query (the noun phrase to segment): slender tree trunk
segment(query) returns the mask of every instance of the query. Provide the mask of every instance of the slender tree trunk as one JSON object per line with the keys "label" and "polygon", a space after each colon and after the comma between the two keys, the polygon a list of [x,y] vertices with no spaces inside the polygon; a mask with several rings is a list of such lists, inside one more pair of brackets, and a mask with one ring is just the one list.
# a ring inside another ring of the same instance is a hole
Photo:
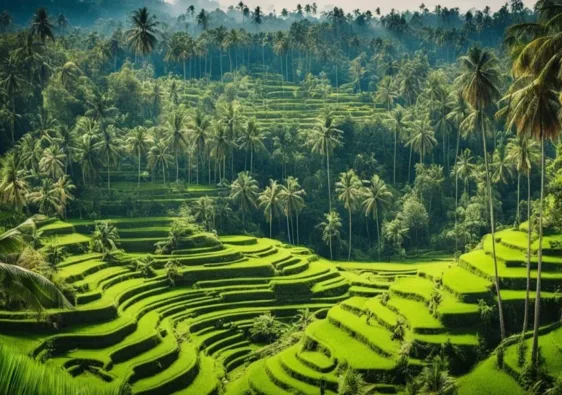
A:
{"label": "slender tree trunk", "polygon": [[269,218],[269,236],[271,240],[272,237],[272,211],[270,211]]}
{"label": "slender tree trunk", "polygon": [[284,213],[286,214],[287,233],[288,241],[290,245],[291,242],[291,236],[289,222],[289,217],[288,212]]}
{"label": "slender tree trunk", "polygon": [[516,220],[516,224],[519,225],[520,223],[520,184],[521,174],[522,173],[518,172],[517,185],[517,207]]}
{"label": "slender tree trunk", "polygon": [[296,212],[296,222],[297,238],[297,244],[300,244],[299,227],[299,218],[298,209]]}
{"label": "slender tree trunk", "polygon": [[377,233],[378,252],[378,256],[380,262],[381,259],[381,247],[382,247],[381,243],[380,230],[379,222],[378,209],[375,209],[375,214]]}
{"label": "slender tree trunk", "polygon": [[545,169],[545,139],[543,133],[542,124],[541,126],[541,187],[540,194],[539,217],[539,241],[537,257],[538,257],[535,301],[534,316],[534,323],[532,353],[532,362],[535,369],[538,369],[539,360],[538,356],[539,338],[538,340],[540,321],[541,284],[542,268],[542,258],[543,252],[542,248],[543,244],[543,223],[544,201],[544,191]]}
{"label": "slender tree trunk", "polygon": [[485,164],[486,178],[488,193],[488,202],[490,214],[492,244],[492,252],[494,264],[494,276],[497,298],[500,327],[500,333],[502,342],[505,338],[505,325],[503,311],[501,294],[497,260],[496,251],[495,229],[494,210],[493,205],[492,190],[489,170],[488,157],[486,145],[486,133],[481,123],[481,129],[483,145]]}
{"label": "slender tree trunk", "polygon": [[394,147],[394,153],[393,172],[393,185],[397,184],[396,183],[396,166],[397,148],[397,132],[395,132]]}
{"label": "slender tree trunk", "polygon": [[408,183],[410,183],[411,176],[412,160],[412,155],[413,149],[412,151],[412,147],[410,144],[409,164],[408,169]]}
{"label": "slender tree trunk", "polygon": [[527,175],[528,203],[527,207],[528,227],[527,235],[528,239],[527,244],[526,269],[526,292],[525,296],[524,317],[523,323],[522,336],[526,333],[528,326],[528,313],[529,307],[530,287],[531,245],[532,229],[532,225],[530,217],[531,213],[531,207],[530,200],[531,196],[530,185],[530,170]]}
{"label": "slender tree trunk", "polygon": [[253,149],[250,149],[250,174],[252,174],[253,168]]}
{"label": "slender tree trunk", "polygon": [[139,148],[138,153],[138,184],[137,188],[140,188],[140,184],[141,166],[141,152]]}
{"label": "slender tree trunk", "polygon": [[327,147],[326,149],[326,160],[327,166],[326,164],[327,170],[327,178],[329,203],[329,207],[330,213],[332,210],[331,194],[330,179],[330,174],[329,155],[330,157]]}
{"label": "slender tree trunk", "polygon": [[109,161],[108,159],[107,168],[107,180],[108,190],[109,192],[111,188],[110,177],[110,166]]}
{"label": "slender tree trunk", "polygon": [[199,167],[200,155],[200,151],[198,147],[196,155],[196,184],[199,185]]}
{"label": "slender tree trunk", "polygon": [[330,256],[330,260],[333,260],[332,244],[332,239],[330,236],[329,240]]}
{"label": "slender tree trunk", "polygon": [[348,244],[349,242],[348,249],[348,261],[352,260],[351,259],[351,253],[352,233],[351,235],[352,229],[352,224],[351,209],[349,209],[348,212],[349,231],[349,239]]}
{"label": "slender tree trunk", "polygon": [[176,183],[180,182],[179,181],[179,162],[178,155],[177,151],[175,155],[176,169]]}

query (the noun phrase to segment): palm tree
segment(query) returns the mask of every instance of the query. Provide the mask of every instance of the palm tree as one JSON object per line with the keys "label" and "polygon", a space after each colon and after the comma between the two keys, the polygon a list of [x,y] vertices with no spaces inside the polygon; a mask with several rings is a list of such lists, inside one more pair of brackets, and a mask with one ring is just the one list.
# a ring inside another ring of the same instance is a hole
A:
{"label": "palm tree", "polygon": [[22,250],[25,245],[21,232],[17,229],[10,229],[0,235],[0,287],[6,296],[13,300],[18,300],[35,310],[42,311],[45,307],[66,308],[72,308],[72,306],[55,285],[50,281],[41,275],[19,266],[13,264],[5,263],[10,255],[15,254]]}
{"label": "palm tree", "polygon": [[506,144],[501,144],[496,150],[493,156],[492,169],[492,182],[496,183],[500,183],[507,184],[512,177],[514,168],[511,163],[508,159],[506,155]]}
{"label": "palm tree", "polygon": [[[241,105],[238,101],[229,101],[228,103],[222,104],[219,108],[220,122],[224,124],[227,131],[226,137],[229,143],[229,150],[231,154],[231,175],[234,179],[234,150],[238,132],[244,119],[243,114],[242,116],[243,109]],[[223,178],[227,175],[223,174]]]}
{"label": "palm tree", "polygon": [[395,101],[398,96],[398,94],[395,89],[394,85],[391,79],[387,77],[382,80],[378,86],[377,91],[375,95],[375,102],[382,104],[389,113]]}
{"label": "palm tree", "polygon": [[362,205],[365,217],[371,216],[376,221],[377,231],[377,238],[379,246],[379,259],[380,261],[381,243],[379,217],[379,212],[391,203],[391,199],[393,195],[391,191],[389,191],[384,181],[377,175],[373,175],[368,184],[363,190],[363,198]]}
{"label": "palm tree", "polygon": [[31,23],[31,30],[32,34],[40,37],[42,43],[44,44],[47,38],[51,39],[53,41],[55,40],[53,32],[54,27],[49,20],[49,17],[46,8],[38,8],[33,17]]}
{"label": "palm tree", "polygon": [[269,224],[269,237],[272,238],[272,223],[274,217],[278,217],[283,213],[281,196],[282,186],[275,180],[270,180],[270,184],[266,187],[264,191],[259,194],[258,200],[259,208],[263,210],[266,220]]}
{"label": "palm tree", "polygon": [[100,135],[101,139],[96,145],[96,148],[105,164],[107,172],[107,185],[109,191],[111,186],[110,177],[110,169],[117,164],[121,153],[122,141],[117,136],[117,129],[111,124],[108,128],[103,128]]}
{"label": "palm tree", "polygon": [[26,205],[26,196],[29,190],[24,171],[21,167],[21,162],[16,154],[12,152],[7,154],[4,158],[0,159],[1,168],[0,177],[0,201],[7,203],[16,210],[19,211]]}
{"label": "palm tree", "polygon": [[98,158],[98,142],[96,136],[88,133],[83,135],[81,139],[79,139],[75,150],[76,154],[75,160],[80,165],[82,173],[82,179],[85,186],[87,181],[91,181],[96,175],[99,161]]}
{"label": "palm tree", "polygon": [[195,219],[201,221],[205,226],[205,230],[210,231],[213,229],[215,218],[216,211],[215,208],[214,201],[211,197],[207,196],[203,196],[195,201],[194,210]]}
{"label": "palm tree", "polygon": [[30,203],[36,205],[38,208],[40,213],[49,216],[60,211],[60,202],[55,190],[53,187],[53,181],[49,178],[42,178],[41,186],[34,191],[28,194],[27,199]]}
{"label": "palm tree", "polygon": [[330,253],[330,259],[333,260],[333,253],[332,244],[334,238],[339,238],[340,233],[339,229],[340,229],[342,225],[341,220],[339,214],[335,211],[331,211],[325,215],[325,220],[317,226],[322,232],[322,238],[325,243],[329,245]]}
{"label": "palm tree", "polygon": [[[195,112],[190,118],[188,125],[188,129],[192,139],[194,149],[196,153],[196,183],[199,184],[199,163],[203,162],[202,155],[208,150],[207,146],[209,142],[209,132],[210,122],[203,109],[198,107]],[[209,179],[208,182],[211,183],[210,166],[210,160],[208,160]]]}
{"label": "palm tree", "polygon": [[459,60],[462,70],[462,74],[457,78],[456,83],[462,87],[462,92],[465,99],[471,106],[474,110],[473,121],[476,130],[480,129],[482,135],[483,151],[485,166],[487,192],[490,220],[492,243],[492,251],[494,264],[496,293],[498,306],[500,326],[501,339],[505,339],[505,326],[499,280],[496,251],[494,210],[493,206],[491,180],[486,143],[485,114],[495,103],[500,94],[498,86],[501,80],[501,73],[498,66],[498,60],[491,52],[474,47],[472,47],[466,56],[462,56]]}
{"label": "palm tree", "polygon": [[511,140],[508,146],[508,158],[513,164],[517,170],[518,174],[517,209],[516,222],[519,226],[520,220],[520,175],[524,173],[527,177],[527,218],[528,222],[527,237],[526,272],[526,287],[524,315],[522,334],[526,333],[528,326],[528,314],[530,291],[530,273],[531,269],[530,265],[531,255],[532,232],[531,209],[531,169],[539,160],[538,146],[529,136],[521,135]]}
{"label": "palm tree", "polygon": [[421,373],[419,379],[421,387],[419,392],[422,394],[429,394],[452,395],[457,394],[456,384],[454,378],[449,374],[446,363],[441,357],[437,356],[433,358],[430,364],[425,367],[424,368]]}
{"label": "palm tree", "polygon": [[394,150],[393,173],[393,184],[397,183],[396,182],[396,164],[397,148],[398,136],[404,136],[408,130],[410,126],[410,124],[407,120],[406,114],[402,106],[398,105],[393,111],[387,113],[387,117],[385,121],[386,126],[393,132],[394,136]]}
{"label": "palm tree", "polygon": [[437,141],[434,136],[434,131],[432,130],[429,118],[426,118],[420,121],[413,123],[412,128],[412,136],[406,145],[411,147],[412,150],[416,152],[420,155],[420,164],[423,164],[426,154],[430,153],[437,144]]}
{"label": "palm tree", "polygon": [[556,78],[558,74],[559,56],[551,57],[540,73],[527,84],[528,76],[522,77],[524,86],[520,87],[516,84],[513,92],[510,92],[506,98],[510,104],[507,116],[508,127],[515,126],[519,136],[529,134],[541,143],[541,186],[540,203],[538,216],[539,220],[539,237],[537,275],[532,355],[532,362],[534,367],[538,367],[538,340],[540,320],[541,278],[542,274],[544,193],[545,171],[545,143],[546,139],[555,140],[559,135],[562,127],[559,115],[562,107],[558,93]]}
{"label": "palm tree", "polygon": [[243,128],[238,139],[238,144],[240,148],[246,151],[250,151],[250,174],[253,170],[253,152],[267,151],[263,141],[265,137],[257,124],[255,117],[248,120],[245,128]]}
{"label": "palm tree", "polygon": [[52,146],[45,149],[42,157],[39,163],[40,171],[46,174],[53,179],[57,179],[61,177],[65,174],[65,170],[66,156],[62,150],[58,145],[54,144]]}
{"label": "palm tree", "polygon": [[15,103],[15,96],[21,89],[25,82],[25,79],[21,65],[19,61],[19,57],[14,53],[10,53],[2,65],[3,66],[0,72],[0,85],[4,90],[10,100],[11,106],[10,128],[11,130],[12,143],[15,142],[15,120],[20,117],[16,112]]}
{"label": "palm tree", "polygon": [[[473,162],[473,157],[470,149],[465,149],[459,156],[454,169],[453,170],[457,179],[463,181],[464,187],[464,193],[467,193],[467,189],[469,181],[472,177],[476,169],[476,166]],[[456,192],[457,198],[458,196],[458,192]]]}
{"label": "palm tree", "polygon": [[[226,155],[229,150],[231,146],[231,142],[228,138],[228,133],[226,128],[223,123],[214,121],[211,125],[212,129],[212,133],[210,145],[210,155],[215,159],[218,169],[219,179],[226,178]],[[222,178],[221,175],[221,162],[222,164]]]}
{"label": "palm tree", "polygon": [[62,31],[63,35],[65,30],[69,25],[68,20],[64,14],[60,13],[57,18],[57,24],[58,28]]}
{"label": "palm tree", "polygon": [[259,187],[257,181],[247,172],[240,172],[236,180],[231,184],[230,199],[238,204],[242,213],[244,228],[246,224],[245,219],[245,214],[253,208],[256,208],[256,203],[259,193]]}
{"label": "palm tree", "polygon": [[359,206],[362,193],[362,183],[361,181],[352,168],[345,173],[341,173],[339,180],[336,184],[336,192],[338,195],[338,200],[344,203],[344,207],[348,212],[349,237],[348,248],[348,260],[351,260],[352,230],[352,212]]}
{"label": "palm tree", "polygon": [[256,34],[258,30],[258,26],[259,26],[262,24],[263,20],[263,13],[260,6],[256,6],[252,14],[252,23],[255,24],[256,28]]}
{"label": "palm tree", "polygon": [[333,110],[329,109],[325,109],[318,119],[315,127],[310,135],[309,144],[312,146],[311,151],[326,158],[327,181],[329,204],[330,211],[332,210],[330,180],[330,155],[334,149],[342,145],[342,139],[343,131],[337,129]]}
{"label": "palm tree", "polygon": [[64,64],[60,69],[59,79],[60,79],[62,86],[67,90],[70,84],[70,83],[76,80],[82,73],[79,67],[73,62],[69,61]]}
{"label": "palm tree", "polygon": [[59,210],[58,214],[66,218],[66,209],[70,201],[74,199],[73,193],[76,188],[71,179],[68,175],[64,175],[57,180],[53,185],[53,191],[59,202]]}
{"label": "palm tree", "polygon": [[163,179],[163,183],[166,184],[166,174],[168,166],[172,161],[173,159],[172,155],[168,154],[167,150],[170,147],[161,140],[154,145],[150,149],[147,156],[148,162],[148,166],[152,172],[160,166],[162,170]]}
{"label": "palm tree", "polygon": [[186,117],[184,112],[179,110],[173,112],[170,116],[165,125],[165,130],[167,134],[168,144],[169,149],[173,152],[175,158],[176,170],[176,183],[179,183],[179,156],[183,149],[187,148],[188,144],[188,132],[186,128]]}
{"label": "palm tree", "polygon": [[126,144],[129,151],[137,155],[138,165],[138,183],[137,188],[140,188],[141,168],[141,163],[142,155],[146,153],[154,142],[154,140],[147,129],[141,126],[137,126],[129,132],[129,135],[126,140]]}
{"label": "palm tree", "polygon": [[157,36],[159,32],[157,28],[159,24],[155,16],[151,14],[146,7],[133,11],[131,18],[131,27],[127,32],[129,46],[132,49],[136,56],[145,56],[151,53],[156,46],[158,40]]}
{"label": "palm tree", "polygon": [[[285,215],[286,215],[289,241],[295,244],[294,230],[292,224],[292,217],[294,212],[296,217],[297,227],[297,243],[299,243],[299,231],[298,214],[305,206],[303,197],[307,193],[301,188],[297,178],[293,177],[288,177],[286,180],[286,185],[281,186],[280,198],[283,203]],[[289,222],[291,225],[291,231],[289,231]]]}
{"label": "palm tree", "polygon": [[94,251],[102,253],[102,260],[107,260],[117,249],[117,244],[119,236],[117,229],[115,225],[107,221],[100,221],[95,223],[95,230],[92,235],[92,239]]}

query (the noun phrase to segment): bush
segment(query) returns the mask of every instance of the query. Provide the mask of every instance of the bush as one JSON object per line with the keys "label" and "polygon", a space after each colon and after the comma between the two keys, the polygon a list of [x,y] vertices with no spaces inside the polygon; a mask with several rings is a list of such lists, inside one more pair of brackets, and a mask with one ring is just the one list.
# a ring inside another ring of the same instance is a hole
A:
{"label": "bush", "polygon": [[251,339],[256,342],[261,343],[266,343],[270,344],[274,342],[279,339],[286,329],[286,326],[269,313],[267,313],[254,318],[252,326],[249,331]]}

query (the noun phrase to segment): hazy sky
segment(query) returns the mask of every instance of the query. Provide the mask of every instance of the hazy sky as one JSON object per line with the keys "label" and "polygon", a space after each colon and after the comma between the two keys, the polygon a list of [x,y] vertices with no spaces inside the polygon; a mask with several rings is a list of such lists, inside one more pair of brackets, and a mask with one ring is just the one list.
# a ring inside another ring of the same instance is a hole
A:
{"label": "hazy sky", "polygon": [[[431,10],[438,4],[444,7],[459,7],[463,12],[473,8],[483,8],[488,4],[494,11],[507,1],[503,0],[429,0],[425,1],[419,0],[395,0],[391,1],[353,0],[316,0],[319,9],[330,8],[337,6],[350,11],[357,8],[364,10],[368,9],[373,10],[380,6],[382,13],[388,13],[391,8],[402,10],[410,10],[417,9],[422,2]],[[244,3],[251,7],[259,5],[263,7],[267,10],[274,9],[279,13],[282,8],[293,9],[299,2],[303,5],[307,3],[311,3],[315,0],[292,0],[286,1],[276,0],[245,0]],[[239,2],[235,0],[219,0],[220,4],[225,7]],[[523,0],[528,7],[532,7],[534,0]]]}

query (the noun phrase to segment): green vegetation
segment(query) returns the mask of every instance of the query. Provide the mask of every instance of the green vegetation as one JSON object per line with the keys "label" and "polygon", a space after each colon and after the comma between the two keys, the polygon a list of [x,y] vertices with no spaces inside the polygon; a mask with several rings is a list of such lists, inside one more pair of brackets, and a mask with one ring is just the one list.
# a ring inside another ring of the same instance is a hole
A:
{"label": "green vegetation", "polygon": [[532,11],[519,0],[512,0],[495,12],[442,7],[402,12],[319,10],[315,3],[268,15],[259,5],[252,10],[242,2],[225,10],[179,9],[182,3],[152,2],[150,8],[142,6],[71,0],[31,8],[11,6],[0,14],[0,367],[1,393],[236,394],[332,394],[407,393],[411,394],[560,393],[561,384],[562,190],[560,3],[539,1]]}

